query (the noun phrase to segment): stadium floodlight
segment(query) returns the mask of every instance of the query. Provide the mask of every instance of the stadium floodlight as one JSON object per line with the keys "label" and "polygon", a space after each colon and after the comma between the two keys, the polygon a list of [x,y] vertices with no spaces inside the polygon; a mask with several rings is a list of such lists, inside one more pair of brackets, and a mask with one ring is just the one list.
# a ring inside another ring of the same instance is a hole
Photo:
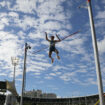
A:
{"label": "stadium floodlight", "polygon": [[12,64],[14,67],[13,80],[14,86],[15,84],[15,76],[16,66],[18,65],[19,59],[20,58],[15,57],[11,57]]}

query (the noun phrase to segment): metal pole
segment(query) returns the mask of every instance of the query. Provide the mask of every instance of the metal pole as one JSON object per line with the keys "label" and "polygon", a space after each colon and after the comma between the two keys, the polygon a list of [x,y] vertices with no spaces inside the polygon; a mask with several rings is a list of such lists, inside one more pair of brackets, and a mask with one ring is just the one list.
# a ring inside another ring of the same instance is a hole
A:
{"label": "metal pole", "polygon": [[22,89],[21,96],[20,105],[23,105],[23,98],[25,87],[25,82],[26,70],[26,64],[27,54],[27,50],[32,48],[26,44],[28,43],[25,43],[25,50],[24,59],[24,63],[23,76],[22,85]]}
{"label": "metal pole", "polygon": [[93,18],[92,13],[91,0],[88,0],[88,9],[90,22],[92,37],[93,42],[94,54],[96,68],[97,78],[98,84],[98,88],[100,101],[100,105],[104,105],[103,94],[103,89],[102,80],[100,66],[99,57],[98,53],[98,49],[97,44],[95,31],[94,22]]}
{"label": "metal pole", "polygon": [[81,105],[80,96],[79,97],[79,105]]}
{"label": "metal pole", "polygon": [[87,105],[87,97],[85,97],[85,105]]}
{"label": "metal pole", "polygon": [[12,64],[14,68],[13,77],[13,81],[15,87],[15,77],[16,67],[18,64],[19,59],[16,57],[11,57]]}
{"label": "metal pole", "polygon": [[14,65],[14,71],[13,82],[15,86],[15,73],[16,67],[15,69],[16,65]]}
{"label": "metal pole", "polygon": [[[15,75],[16,69],[16,65],[18,65],[18,58],[14,57],[11,57],[12,64],[14,68],[13,77],[13,84],[15,88]],[[13,99],[17,99],[16,98],[12,93],[11,100],[12,98],[11,103],[11,105],[13,105],[16,100]]]}
{"label": "metal pole", "polygon": [[27,43],[25,43],[25,52],[24,59],[24,63],[23,76],[22,87],[21,100],[20,105],[23,105],[23,100],[24,88],[24,81],[25,77],[24,79],[26,72],[26,64],[27,52]]}

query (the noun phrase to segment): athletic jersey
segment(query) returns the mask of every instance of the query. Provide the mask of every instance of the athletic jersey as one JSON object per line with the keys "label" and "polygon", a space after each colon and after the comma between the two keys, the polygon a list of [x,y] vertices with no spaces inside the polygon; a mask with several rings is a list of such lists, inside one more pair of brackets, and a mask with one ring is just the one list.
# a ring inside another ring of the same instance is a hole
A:
{"label": "athletic jersey", "polygon": [[55,43],[57,42],[53,41],[50,41],[50,47],[55,47]]}

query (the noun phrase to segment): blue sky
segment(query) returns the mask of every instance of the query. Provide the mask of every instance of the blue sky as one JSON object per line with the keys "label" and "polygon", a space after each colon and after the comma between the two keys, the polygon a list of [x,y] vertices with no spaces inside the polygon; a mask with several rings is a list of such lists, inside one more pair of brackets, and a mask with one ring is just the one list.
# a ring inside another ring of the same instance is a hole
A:
{"label": "blue sky", "polygon": [[[16,56],[19,58],[19,63],[16,69],[16,87],[19,94],[21,93],[22,77],[23,66],[24,54],[24,46],[26,42],[33,48],[28,51],[27,62],[26,86],[26,91],[34,89],[40,89],[44,92],[51,93],[51,92],[56,93],[58,97],[63,97],[82,96],[94,94],[98,93],[96,73],[92,43],[90,27],[88,14],[88,10],[84,8],[78,9],[81,4],[85,4],[86,0],[14,0],[1,0],[0,3],[0,43],[0,80],[4,80],[6,79],[12,81],[13,77],[13,67],[11,63],[11,57]],[[92,4],[93,14],[95,24],[97,41],[98,45],[99,53],[101,68],[103,79],[103,88],[105,85],[105,28],[105,0],[92,0]],[[59,50],[61,59],[57,61],[56,55],[53,53],[55,60],[53,64],[51,64],[51,60],[48,57],[48,49],[42,51],[36,54],[32,53],[44,47],[49,46],[49,43],[45,39],[45,32],[47,32],[48,36],[58,34],[62,38],[72,33],[78,31],[76,30],[81,30],[81,32],[61,42],[56,45],[57,49]],[[104,90],[105,92],[105,87]]]}

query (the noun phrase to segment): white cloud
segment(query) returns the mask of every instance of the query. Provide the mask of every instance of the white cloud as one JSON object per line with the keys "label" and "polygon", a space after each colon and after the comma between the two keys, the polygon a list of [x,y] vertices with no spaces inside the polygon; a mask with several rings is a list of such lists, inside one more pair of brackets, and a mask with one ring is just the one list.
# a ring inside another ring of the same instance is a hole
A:
{"label": "white cloud", "polygon": [[0,1],[0,5],[4,7],[6,3],[5,1],[1,2]]}
{"label": "white cloud", "polygon": [[[37,22],[36,18],[28,16],[24,16],[23,21],[22,19],[22,23],[20,23],[20,26],[22,27],[34,27],[38,24],[36,24]],[[36,22],[35,23],[35,21],[36,21]],[[27,28],[25,28],[25,29],[26,29]]]}
{"label": "white cloud", "polygon": [[24,16],[23,19],[19,19],[19,17],[13,18],[13,22],[15,23],[11,23],[15,26],[16,28],[16,26],[21,28],[25,31],[28,30],[28,29],[33,27],[34,29],[37,25],[37,22],[35,22],[36,20],[35,21],[36,18],[28,16]]}
{"label": "white cloud", "polygon": [[99,34],[101,31],[101,35],[105,34],[104,30],[103,32],[104,28],[105,24],[104,25],[105,20],[103,19],[99,20],[101,19],[97,20],[97,21],[96,25],[95,23],[96,31],[97,29]]}
{"label": "white cloud", "polygon": [[99,53],[101,54],[105,53],[105,36],[104,39],[100,41],[98,41],[98,43]]}
{"label": "white cloud", "polygon": [[68,45],[69,44],[74,46],[81,45],[84,43],[84,39],[77,39],[79,38],[72,40],[74,41],[69,41]]}
{"label": "white cloud", "polygon": [[52,79],[52,77],[50,76],[47,76],[43,78],[47,79]]}
{"label": "white cloud", "polygon": [[[17,36],[14,36],[14,35],[7,32],[1,32],[3,31],[0,32],[2,40],[0,44],[0,48],[3,50],[0,52],[1,57],[0,55],[1,59],[5,59],[6,57],[7,61],[8,61],[11,56],[18,55],[18,50],[17,52],[18,46],[16,40],[18,41]],[[8,51],[9,51],[9,52],[8,53]]]}
{"label": "white cloud", "polygon": [[67,67],[59,65],[57,65],[53,67],[53,71],[55,72],[59,72],[59,70],[62,71],[60,70],[65,69],[66,71]]}
{"label": "white cloud", "polygon": [[9,23],[7,22],[9,22],[7,18],[3,17],[5,18],[1,18],[1,23],[5,25],[9,25]]}
{"label": "white cloud", "polygon": [[48,60],[44,59],[46,58],[45,55],[41,54],[36,54],[36,55],[30,58],[30,56],[27,60],[27,65],[28,63],[27,68],[27,72],[31,72],[35,75],[39,75],[43,73],[43,71],[47,71],[48,69],[49,68],[53,65],[49,64]]}
{"label": "white cloud", "polygon": [[40,75],[40,73],[33,73],[36,75]]}
{"label": "white cloud", "polygon": [[2,7],[6,7],[9,8],[11,3],[8,1],[4,1],[0,2],[0,4]]}
{"label": "white cloud", "polygon": [[44,70],[45,70],[45,68],[41,66],[33,65],[35,66],[31,65],[29,66],[31,67],[27,67],[27,72],[37,72],[35,73],[39,72],[38,73]]}
{"label": "white cloud", "polygon": [[53,73],[48,74],[51,76],[57,76],[55,75],[57,74]]}
{"label": "white cloud", "polygon": [[47,62],[40,62],[42,61],[38,62],[33,61],[29,63],[36,65],[40,67],[40,66],[45,67],[51,67],[52,65]]}
{"label": "white cloud", "polygon": [[38,28],[43,29],[48,31],[51,30],[58,30],[62,28],[72,29],[70,28],[72,27],[70,23],[69,25],[68,22],[64,22],[64,20],[70,19],[70,18],[71,14],[69,14],[70,16],[66,16],[66,14],[64,14],[64,10],[62,6],[61,5],[62,1],[57,0],[59,1],[53,0],[54,1],[48,0],[50,1],[45,1],[45,2],[40,4],[39,6],[38,4],[37,14],[39,17],[40,27]]}
{"label": "white cloud", "polygon": [[89,78],[88,81],[90,84],[97,85],[97,80],[96,82],[93,78]]}
{"label": "white cloud", "polygon": [[68,31],[61,29],[63,30],[61,30],[56,34],[61,35],[59,37],[61,38],[70,34]]}
{"label": "white cloud", "polygon": [[22,69],[18,68],[19,64],[18,64],[16,68],[16,74],[15,72],[16,77],[20,75],[23,75]]}
{"label": "white cloud", "polygon": [[43,14],[50,14],[48,13],[52,14],[56,14],[63,11],[63,9],[60,5],[61,1],[57,0],[59,1],[53,0],[54,1],[50,0],[48,1],[46,1],[39,5],[38,8],[38,13],[42,15]]}
{"label": "white cloud", "polygon": [[[44,33],[42,33],[38,31],[34,32],[30,32],[29,35],[30,39],[32,39],[36,41],[37,41],[37,42],[38,43],[38,40],[39,39],[45,39]],[[39,45],[37,44],[37,46]]]}
{"label": "white cloud", "polygon": [[48,22],[44,24],[43,24],[42,28],[45,28],[46,30],[50,29],[48,30],[55,30],[53,29],[60,30],[62,28],[60,23],[58,22]]}
{"label": "white cloud", "polygon": [[105,11],[99,11],[96,17],[96,18],[101,19],[105,19]]}
{"label": "white cloud", "polygon": [[0,76],[7,76],[7,74],[5,73],[0,73]]}
{"label": "white cloud", "polygon": [[105,1],[102,1],[102,3],[105,3]]}
{"label": "white cloud", "polygon": [[[22,48],[20,44],[19,43],[18,37],[13,34],[12,34],[8,32],[6,32],[0,31],[1,38],[0,45],[0,49],[2,49],[0,52],[0,61],[2,61],[2,64],[1,63],[0,68],[2,66],[2,69],[5,69],[5,73],[4,71],[5,74],[9,73],[9,75],[7,76],[12,77],[13,75],[13,68],[11,62],[11,57],[16,56],[23,56],[21,55],[22,53],[22,49],[20,48]],[[16,76],[21,75],[21,71],[17,71]],[[19,60],[20,62],[22,61],[20,60]]]}
{"label": "white cloud", "polygon": [[65,73],[59,77],[61,78],[61,79],[65,81],[69,81],[73,79],[71,78],[75,76],[75,72],[70,72],[72,73]]}
{"label": "white cloud", "polygon": [[14,18],[19,18],[19,15],[15,12],[9,12],[8,15]]}
{"label": "white cloud", "polygon": [[0,30],[1,30],[6,26],[4,24],[0,24]]}
{"label": "white cloud", "polygon": [[[45,30],[48,31],[53,30],[57,30],[57,31],[61,29],[62,28],[71,29],[72,27],[70,23],[69,25],[67,19],[69,19],[71,18],[65,15],[63,11],[64,11],[62,5],[61,7],[61,3],[65,0],[59,1],[55,1],[57,0],[51,1],[51,0],[49,1],[44,1],[45,2],[43,3],[38,3],[41,5],[38,5],[38,10],[37,8],[36,12],[39,17],[40,18],[34,18],[37,16],[27,16],[27,15],[22,18],[24,19],[20,19],[18,13],[14,12],[10,12],[5,16],[9,16],[9,20],[7,17],[3,17],[5,24],[10,25],[15,27],[19,27],[23,29],[25,31],[29,29],[30,28],[37,28],[34,30],[36,31],[29,34],[30,38],[35,38],[39,37],[40,38],[44,36],[42,34],[41,36],[39,35],[45,31]],[[22,0],[17,0],[16,3],[16,5],[12,9],[16,11],[17,10],[21,10],[19,11],[30,13],[34,10],[35,10],[36,7],[34,6],[38,1],[33,1],[26,0],[20,1]],[[4,25],[1,25],[1,29],[5,28],[4,27]],[[46,20],[48,20],[50,21],[45,23]],[[67,21],[67,22],[63,22],[64,20],[67,20]],[[39,1],[40,2],[44,2],[43,1]],[[46,14],[45,12],[47,12],[47,16]],[[9,23],[10,21],[11,23],[11,24]],[[54,20],[56,21],[51,21]],[[58,8],[59,6],[59,10]],[[44,9],[44,13],[43,11]],[[56,10],[56,14],[55,12]],[[51,14],[52,12],[52,16]],[[25,8],[26,7],[28,8]],[[70,14],[71,16],[71,13]]]}
{"label": "white cloud", "polygon": [[36,8],[36,0],[16,0],[16,4],[13,9],[14,10],[21,11],[25,13],[34,13],[34,12]]}
{"label": "white cloud", "polygon": [[[84,41],[84,39],[74,39],[69,41],[64,41],[59,44],[58,43],[58,47],[59,47],[66,51],[69,51],[76,54],[86,54],[84,53],[85,51],[83,47]],[[65,47],[65,45],[66,45],[66,46]]]}

